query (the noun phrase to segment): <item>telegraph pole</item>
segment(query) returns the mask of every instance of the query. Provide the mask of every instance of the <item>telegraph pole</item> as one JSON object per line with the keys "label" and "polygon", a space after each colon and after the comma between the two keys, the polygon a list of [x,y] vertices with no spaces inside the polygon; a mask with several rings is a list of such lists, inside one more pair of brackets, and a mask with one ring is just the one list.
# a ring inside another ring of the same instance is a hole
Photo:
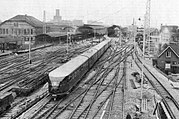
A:
{"label": "telegraph pole", "polygon": [[133,39],[134,49],[135,51],[135,22],[133,17]]}
{"label": "telegraph pole", "polygon": [[[33,63],[31,61],[31,38],[29,38],[29,64]],[[27,16],[28,15],[25,15],[25,20]]]}
{"label": "telegraph pole", "polygon": [[[45,24],[46,20],[46,13],[44,9],[43,18],[43,34],[46,34],[46,22]],[[46,43],[46,39],[44,38],[45,43]]]}

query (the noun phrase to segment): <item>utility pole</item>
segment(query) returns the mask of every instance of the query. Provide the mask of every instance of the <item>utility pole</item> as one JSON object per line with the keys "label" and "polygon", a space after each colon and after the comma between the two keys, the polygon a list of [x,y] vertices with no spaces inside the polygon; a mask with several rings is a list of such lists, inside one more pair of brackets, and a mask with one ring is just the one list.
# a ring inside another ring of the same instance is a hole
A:
{"label": "utility pole", "polygon": [[68,28],[67,31],[67,55],[68,53],[68,34],[69,36],[68,32]]}
{"label": "utility pole", "polygon": [[133,27],[133,39],[134,49],[135,51],[135,21],[133,17],[133,25],[132,23]]}
{"label": "utility pole", "polygon": [[[46,22],[45,24],[46,20],[46,13],[44,9],[43,16],[43,34],[46,34]],[[46,40],[44,36],[44,40],[46,44]]]}
{"label": "utility pole", "polygon": [[[29,64],[33,63],[31,61],[31,38],[29,38]],[[28,15],[25,15],[25,21],[27,16]]]}
{"label": "utility pole", "polygon": [[43,16],[43,34],[47,33],[46,32],[46,22],[45,24],[46,20],[46,13],[44,9]]}
{"label": "utility pole", "polygon": [[119,35],[120,41],[120,48],[122,44],[122,31],[120,29],[120,35],[119,33],[120,37]]}

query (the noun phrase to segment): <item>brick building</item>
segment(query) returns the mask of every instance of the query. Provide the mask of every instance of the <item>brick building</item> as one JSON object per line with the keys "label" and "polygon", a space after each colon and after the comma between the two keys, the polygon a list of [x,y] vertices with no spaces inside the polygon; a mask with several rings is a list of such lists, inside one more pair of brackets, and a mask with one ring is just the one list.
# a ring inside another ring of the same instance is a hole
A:
{"label": "brick building", "polygon": [[[5,21],[0,24],[0,37],[10,37],[8,36],[15,37],[20,37],[22,39],[23,43],[24,44],[28,44],[30,39],[32,42],[32,44],[35,40],[35,36],[39,34],[43,33],[43,22],[42,22],[39,20],[31,16],[25,15],[16,15],[16,16]],[[48,31],[48,28],[47,29]]]}
{"label": "brick building", "polygon": [[160,53],[157,58],[157,67],[163,71],[164,72],[168,74],[168,72],[177,73],[179,73],[179,44],[177,43],[171,43],[168,45],[164,45],[164,47],[162,51]]}

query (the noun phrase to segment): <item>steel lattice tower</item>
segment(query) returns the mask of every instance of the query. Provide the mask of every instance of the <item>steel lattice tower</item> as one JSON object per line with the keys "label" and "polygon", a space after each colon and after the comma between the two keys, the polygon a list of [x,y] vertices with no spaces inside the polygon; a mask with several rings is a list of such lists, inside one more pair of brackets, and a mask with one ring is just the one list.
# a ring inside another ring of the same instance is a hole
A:
{"label": "steel lattice tower", "polygon": [[146,7],[146,12],[144,17],[145,23],[144,24],[144,28],[146,36],[146,43],[147,49],[146,49],[149,54],[150,52],[150,47],[151,43],[150,36],[150,14],[151,0],[147,0]]}
{"label": "steel lattice tower", "polygon": [[[143,44],[143,59],[145,59],[145,54],[146,50],[147,50],[148,53],[150,53],[150,4],[151,0],[147,0],[146,8],[146,12],[144,16],[144,29]],[[146,111],[146,109],[143,105],[144,101],[143,103],[143,88],[144,74],[144,63],[142,60],[143,67],[142,65],[142,69],[141,76],[142,74],[141,83],[141,100],[140,105],[141,103],[140,109],[141,113],[142,111]],[[147,46],[147,49],[146,48],[145,50],[145,46]]]}

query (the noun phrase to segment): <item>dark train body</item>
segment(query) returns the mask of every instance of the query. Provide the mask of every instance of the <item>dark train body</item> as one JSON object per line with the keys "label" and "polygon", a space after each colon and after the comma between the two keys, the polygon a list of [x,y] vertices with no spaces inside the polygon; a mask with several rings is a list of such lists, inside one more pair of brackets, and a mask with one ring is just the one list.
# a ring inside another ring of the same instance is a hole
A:
{"label": "dark train body", "polygon": [[7,93],[0,95],[0,114],[1,114],[6,110],[11,107],[11,103],[13,102],[14,98],[13,94],[8,92]]}
{"label": "dark train body", "polygon": [[69,94],[69,93],[72,89],[81,79],[94,64],[111,45],[111,40],[105,40],[92,48],[88,50],[82,54],[76,57],[49,73],[49,91],[52,96],[59,96],[67,94]]}

